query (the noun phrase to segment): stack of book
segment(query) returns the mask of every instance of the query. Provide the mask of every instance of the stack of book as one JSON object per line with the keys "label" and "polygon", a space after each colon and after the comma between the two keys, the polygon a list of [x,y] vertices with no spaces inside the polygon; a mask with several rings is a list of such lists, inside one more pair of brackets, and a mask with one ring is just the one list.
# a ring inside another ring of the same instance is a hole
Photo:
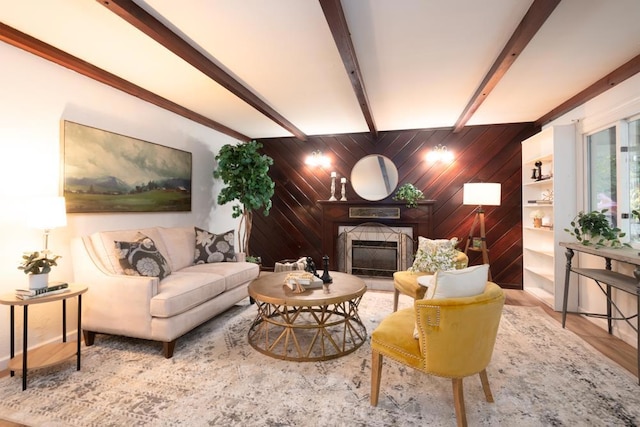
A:
{"label": "stack of book", "polygon": [[50,283],[47,287],[36,289],[16,289],[16,297],[23,300],[47,296],[62,293],[69,291],[68,287],[68,283],[60,282]]}

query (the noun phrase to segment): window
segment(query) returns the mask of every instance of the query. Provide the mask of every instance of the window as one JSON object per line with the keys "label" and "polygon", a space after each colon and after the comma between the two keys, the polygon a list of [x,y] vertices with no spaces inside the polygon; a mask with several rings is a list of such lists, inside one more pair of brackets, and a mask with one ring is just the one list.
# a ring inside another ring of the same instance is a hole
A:
{"label": "window", "polygon": [[[630,210],[640,211],[640,118],[629,121],[628,129],[629,177],[628,175],[629,191],[629,204]],[[632,243],[640,243],[640,221],[636,218],[631,218],[630,223],[629,237]]]}
{"label": "window", "polygon": [[626,234],[630,243],[636,248],[640,248],[640,219],[631,215],[632,210],[640,212],[640,117],[636,116],[626,120],[620,120],[614,126],[586,135],[587,186],[587,204],[585,211],[609,209],[608,216],[612,225],[620,227]]}
{"label": "window", "polygon": [[617,170],[616,147],[616,129],[615,126],[587,136],[588,176],[588,191],[589,197],[587,211],[596,210],[608,209],[607,214],[613,226],[617,225]]}

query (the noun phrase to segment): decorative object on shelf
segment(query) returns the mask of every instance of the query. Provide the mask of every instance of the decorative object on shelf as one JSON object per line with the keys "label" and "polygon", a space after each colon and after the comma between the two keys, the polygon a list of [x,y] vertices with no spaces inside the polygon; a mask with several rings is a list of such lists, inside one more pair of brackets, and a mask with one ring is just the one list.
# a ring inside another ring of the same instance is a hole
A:
{"label": "decorative object on shelf", "polygon": [[481,249],[482,247],[482,239],[478,237],[473,237],[472,242],[472,247],[475,249]]}
{"label": "decorative object on shelf", "polygon": [[542,181],[542,163],[541,161],[537,161],[536,160],[535,165],[537,169],[537,173],[536,180],[540,181],[541,179]]}
{"label": "decorative object on shelf", "polygon": [[530,213],[530,218],[533,219],[533,227],[538,228],[542,227],[542,220],[545,216],[545,213],[541,210],[535,210]]}
{"label": "decorative object on shelf", "polygon": [[588,246],[618,248],[625,246],[630,247],[629,243],[623,243],[619,240],[627,234],[623,232],[617,227],[612,227],[606,213],[610,210],[606,209],[599,210],[595,210],[587,213],[581,211],[571,222],[572,229],[565,228],[564,231],[575,237],[582,245]]}
{"label": "decorative object on shelf", "polygon": [[325,168],[331,166],[331,161],[329,157],[325,156],[320,150],[315,150],[317,151],[313,151],[311,155],[307,156],[305,160],[305,164],[311,167],[318,167]]}
{"label": "decorative object on shelf", "polygon": [[547,189],[542,192],[542,200],[546,202],[553,203],[554,198],[553,194],[554,194],[552,189]]}
{"label": "decorative object on shelf", "polygon": [[341,179],[341,197],[340,201],[347,201],[346,194],[346,178],[344,177],[342,178]]}
{"label": "decorative object on shelf", "polygon": [[[475,217],[469,233],[464,252],[467,256],[470,249],[479,250],[472,245],[476,226],[478,223],[480,227],[480,236],[482,257],[484,264],[489,264],[488,250],[486,242],[485,221],[485,212],[483,206],[499,206],[501,202],[501,183],[465,183],[463,187],[463,205],[477,205],[475,212]],[[489,269],[489,280],[492,280],[491,276],[491,272]]]}
{"label": "decorative object on shelf", "polygon": [[249,243],[252,228],[253,211],[262,208],[264,216],[268,216],[272,203],[271,198],[274,193],[275,184],[268,174],[269,168],[274,163],[272,158],[259,152],[263,145],[255,141],[237,144],[227,144],[222,147],[215,158],[219,166],[213,172],[213,178],[222,179],[227,186],[220,191],[217,198],[218,204],[223,205],[230,202],[240,202],[233,205],[232,218],[242,217],[238,228],[240,253],[250,254]]}
{"label": "decorative object on shelf", "polygon": [[531,179],[533,180],[537,180],[537,168],[533,168],[532,170],[532,174]]}
{"label": "decorative object on shelf", "polygon": [[410,183],[406,183],[400,186],[393,197],[393,200],[400,201],[405,201],[407,208],[414,208],[418,206],[418,200],[424,199],[424,195],[422,191]]}
{"label": "decorative object on shelf", "polygon": [[430,163],[442,162],[443,163],[451,163],[454,159],[454,154],[446,148],[448,147],[439,144],[426,154],[425,160]]}
{"label": "decorative object on shelf", "polygon": [[25,273],[29,275],[29,289],[36,289],[45,288],[48,284],[48,274],[51,270],[51,266],[57,266],[57,260],[62,256],[54,255],[49,258],[48,253],[36,251],[30,253],[28,252],[23,255],[21,264],[17,267]]}
{"label": "decorative object on shelf", "polygon": [[333,280],[329,274],[329,259],[328,255],[324,255],[323,258],[323,274],[321,278],[324,284],[331,284]]}
{"label": "decorative object on shelf", "polygon": [[335,196],[336,180],[337,176],[336,172],[331,172],[331,185],[330,187],[331,189],[329,201],[335,201],[337,200]]}

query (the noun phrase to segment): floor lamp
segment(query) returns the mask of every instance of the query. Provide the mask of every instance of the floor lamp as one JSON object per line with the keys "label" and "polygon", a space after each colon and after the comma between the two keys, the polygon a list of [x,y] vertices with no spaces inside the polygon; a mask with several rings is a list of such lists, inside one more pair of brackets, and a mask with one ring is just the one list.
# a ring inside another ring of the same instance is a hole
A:
{"label": "floor lamp", "polygon": [[[482,206],[499,206],[501,201],[501,183],[465,183],[463,187],[463,205],[477,205],[475,212],[475,217],[470,230],[464,251],[467,256],[469,251],[475,251],[482,252],[482,259],[484,264],[489,264],[489,259],[486,241],[485,222],[485,212]],[[478,223],[480,228],[480,233],[479,238],[475,236],[475,230]],[[490,269],[488,279],[492,280]]]}

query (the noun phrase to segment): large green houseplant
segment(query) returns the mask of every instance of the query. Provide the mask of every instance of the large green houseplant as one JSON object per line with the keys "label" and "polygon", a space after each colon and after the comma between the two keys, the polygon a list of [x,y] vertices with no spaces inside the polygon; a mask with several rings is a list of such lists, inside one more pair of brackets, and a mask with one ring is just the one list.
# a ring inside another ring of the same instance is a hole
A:
{"label": "large green houseplant", "polygon": [[263,209],[264,215],[268,215],[272,204],[271,198],[274,193],[275,184],[268,174],[269,168],[273,163],[272,158],[259,152],[263,145],[255,141],[234,145],[228,144],[223,146],[215,158],[218,166],[213,173],[214,178],[221,179],[226,185],[218,195],[217,200],[220,205],[235,201],[239,203],[232,205],[233,210],[232,217],[236,218],[241,217],[239,231],[239,248],[249,257],[249,241],[252,229],[252,222],[253,212],[258,209]]}

